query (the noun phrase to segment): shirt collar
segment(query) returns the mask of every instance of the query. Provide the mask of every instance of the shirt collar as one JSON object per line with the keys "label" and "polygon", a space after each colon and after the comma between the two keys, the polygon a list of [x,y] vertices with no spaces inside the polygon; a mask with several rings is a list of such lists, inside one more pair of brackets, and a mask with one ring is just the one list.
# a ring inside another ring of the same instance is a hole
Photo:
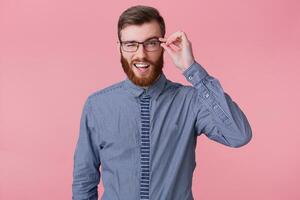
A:
{"label": "shirt collar", "polygon": [[157,96],[162,92],[164,87],[167,80],[163,72],[159,75],[159,76],[157,80],[151,85],[146,89],[143,88],[137,85],[136,85],[127,77],[124,82],[125,88],[132,94],[136,97],[139,97],[144,92],[149,95],[150,95],[152,99],[156,99]]}

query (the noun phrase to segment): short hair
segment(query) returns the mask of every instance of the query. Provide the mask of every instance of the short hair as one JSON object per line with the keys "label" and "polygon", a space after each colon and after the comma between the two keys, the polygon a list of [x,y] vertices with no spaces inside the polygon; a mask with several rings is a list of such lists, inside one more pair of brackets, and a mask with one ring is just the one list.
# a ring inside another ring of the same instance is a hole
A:
{"label": "short hair", "polygon": [[162,17],[157,9],[153,7],[141,5],[137,5],[129,8],[124,11],[120,16],[118,22],[118,38],[120,42],[121,40],[121,30],[123,29],[129,25],[142,25],[143,23],[152,22],[150,21],[155,20],[158,22],[162,36],[163,38],[165,35],[165,23],[163,17]]}

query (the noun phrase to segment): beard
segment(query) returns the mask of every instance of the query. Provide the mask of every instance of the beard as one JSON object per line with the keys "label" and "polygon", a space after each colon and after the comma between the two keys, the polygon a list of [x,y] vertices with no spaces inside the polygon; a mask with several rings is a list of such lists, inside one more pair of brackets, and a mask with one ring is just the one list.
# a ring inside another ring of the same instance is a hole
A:
{"label": "beard", "polygon": [[[163,55],[164,51],[163,50],[159,58],[156,62],[150,62],[150,61],[146,59],[140,60],[133,60],[130,65],[128,62],[123,56],[122,52],[120,50],[121,56],[121,61],[122,67],[128,78],[130,80],[136,85],[143,87],[147,87],[153,84],[161,73],[162,73],[162,69],[164,64]],[[134,62],[145,62],[150,64],[149,68],[151,68],[147,70],[150,70],[149,75],[146,77],[140,77],[136,76],[132,68],[136,66],[133,65]]]}

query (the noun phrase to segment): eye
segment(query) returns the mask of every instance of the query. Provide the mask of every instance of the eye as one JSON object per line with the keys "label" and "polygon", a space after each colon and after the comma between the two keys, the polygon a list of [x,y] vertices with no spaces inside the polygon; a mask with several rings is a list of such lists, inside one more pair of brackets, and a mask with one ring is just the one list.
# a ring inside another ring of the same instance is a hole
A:
{"label": "eye", "polygon": [[153,41],[149,41],[145,44],[147,45],[154,46],[158,44],[160,42],[156,40],[151,40]]}
{"label": "eye", "polygon": [[135,43],[124,43],[124,46],[129,47],[134,47],[138,45]]}

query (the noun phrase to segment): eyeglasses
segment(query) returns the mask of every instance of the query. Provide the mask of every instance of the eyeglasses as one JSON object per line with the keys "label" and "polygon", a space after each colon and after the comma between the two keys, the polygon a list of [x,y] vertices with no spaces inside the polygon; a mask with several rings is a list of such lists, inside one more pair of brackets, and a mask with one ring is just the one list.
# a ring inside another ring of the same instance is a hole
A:
{"label": "eyeglasses", "polygon": [[142,44],[144,46],[145,50],[149,52],[157,51],[161,48],[159,44],[164,42],[158,40],[158,38],[154,38],[156,39],[150,39],[143,42],[131,41],[121,41],[117,43],[120,43],[123,51],[130,52],[136,52],[138,50],[139,44]]}

